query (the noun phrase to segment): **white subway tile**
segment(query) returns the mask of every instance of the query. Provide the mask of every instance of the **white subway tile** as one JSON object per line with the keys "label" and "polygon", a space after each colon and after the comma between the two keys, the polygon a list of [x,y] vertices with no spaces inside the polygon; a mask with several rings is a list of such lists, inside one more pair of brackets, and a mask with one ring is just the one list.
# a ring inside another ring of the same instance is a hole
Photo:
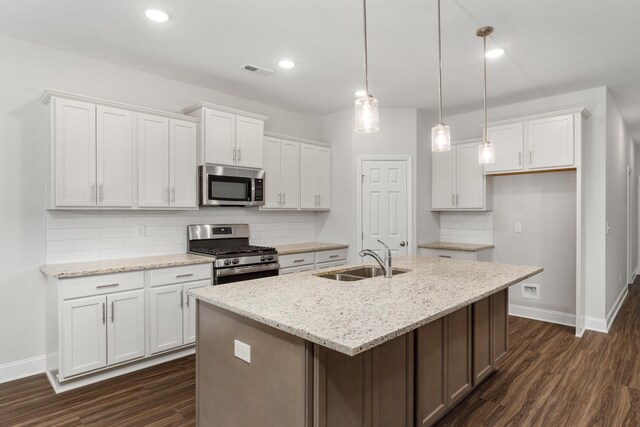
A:
{"label": "white subway tile", "polygon": [[111,238],[109,239],[81,240],[74,241],[74,249],[77,251],[97,250],[104,249],[108,249],[123,248],[123,238]]}
{"label": "white subway tile", "polygon": [[46,229],[63,229],[74,228],[74,223],[75,221],[73,217],[50,217],[46,219]]}
{"label": "white subway tile", "polygon": [[149,226],[145,228],[145,235],[150,237],[153,236],[183,236],[186,242],[187,226]]}
{"label": "white subway tile", "polygon": [[60,240],[58,241],[46,241],[46,252],[48,253],[61,252],[74,251],[74,240]]}
{"label": "white subway tile", "polygon": [[136,237],[137,231],[135,227],[110,227],[106,228],[100,228],[100,237],[103,238],[128,237]]}

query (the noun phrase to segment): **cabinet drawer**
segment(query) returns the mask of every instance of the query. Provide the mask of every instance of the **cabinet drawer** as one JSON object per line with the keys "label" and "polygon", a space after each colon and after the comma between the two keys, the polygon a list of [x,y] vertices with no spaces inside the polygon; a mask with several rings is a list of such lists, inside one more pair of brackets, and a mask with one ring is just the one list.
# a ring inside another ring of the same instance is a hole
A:
{"label": "cabinet drawer", "polygon": [[144,274],[141,270],[136,272],[132,272],[111,274],[68,279],[61,281],[63,299],[70,299],[131,290],[144,288]]}
{"label": "cabinet drawer", "polygon": [[155,269],[150,271],[150,280],[151,286],[159,286],[169,284],[188,282],[199,280],[212,279],[213,264],[201,264],[199,265],[193,265]]}
{"label": "cabinet drawer", "polygon": [[317,252],[317,263],[332,262],[346,259],[348,250],[346,249],[340,249],[336,250],[330,250]]}
{"label": "cabinet drawer", "polygon": [[308,252],[304,253],[285,255],[279,256],[279,260],[281,269],[291,267],[295,267],[303,265],[314,264],[315,262],[315,252]]}
{"label": "cabinet drawer", "polygon": [[448,258],[470,260],[475,260],[476,258],[474,252],[465,251],[447,250],[440,249],[420,248],[420,255],[424,256]]}
{"label": "cabinet drawer", "polygon": [[279,275],[281,276],[289,274],[297,273],[298,272],[298,268],[294,267],[289,267],[291,268],[281,268],[279,271]]}

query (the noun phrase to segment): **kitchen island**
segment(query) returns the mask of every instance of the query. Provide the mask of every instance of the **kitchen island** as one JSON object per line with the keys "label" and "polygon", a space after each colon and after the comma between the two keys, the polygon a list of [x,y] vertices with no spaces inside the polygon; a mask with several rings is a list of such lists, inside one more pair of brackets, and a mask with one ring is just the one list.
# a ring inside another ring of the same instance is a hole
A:
{"label": "kitchen island", "polygon": [[194,290],[189,293],[198,299],[197,354],[197,416],[199,425],[357,426],[368,425],[392,426],[431,425],[488,376],[507,352],[507,288],[540,272],[541,268],[426,257],[403,257],[393,261],[400,273],[390,279],[374,277],[356,281],[339,281],[319,276],[351,270],[359,266],[343,267],[313,273],[309,272]]}

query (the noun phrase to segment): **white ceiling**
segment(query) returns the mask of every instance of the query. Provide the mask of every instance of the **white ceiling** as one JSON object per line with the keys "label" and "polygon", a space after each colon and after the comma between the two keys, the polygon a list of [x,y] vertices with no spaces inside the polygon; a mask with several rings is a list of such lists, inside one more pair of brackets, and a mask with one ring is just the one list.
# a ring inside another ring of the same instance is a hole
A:
{"label": "white ceiling", "polygon": [[[320,115],[351,107],[354,91],[362,87],[362,25],[360,0],[178,0],[0,0],[0,33],[48,45],[312,115]],[[605,85],[610,86],[636,141],[640,141],[640,2],[631,0],[442,0],[445,116],[482,107],[482,42],[474,35],[478,26],[491,25],[497,29],[489,44],[505,47],[506,55],[489,63],[489,105],[498,105]],[[435,0],[369,0],[370,89],[384,107],[415,107],[433,111],[437,108]],[[149,22],[142,13],[147,7],[165,8],[173,18],[166,24]],[[266,78],[239,69],[248,62],[276,71]],[[295,60],[299,66],[289,71],[280,70],[275,63],[284,56]]]}

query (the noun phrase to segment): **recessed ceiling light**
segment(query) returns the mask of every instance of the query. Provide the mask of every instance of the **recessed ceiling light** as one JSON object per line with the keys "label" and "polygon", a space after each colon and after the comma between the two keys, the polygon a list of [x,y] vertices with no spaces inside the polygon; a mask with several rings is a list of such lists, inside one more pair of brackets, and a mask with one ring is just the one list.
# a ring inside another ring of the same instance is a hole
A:
{"label": "recessed ceiling light", "polygon": [[364,90],[359,90],[355,92],[355,96],[359,97],[360,98],[366,96],[366,91]]}
{"label": "recessed ceiling light", "polygon": [[501,48],[496,48],[486,52],[486,54],[485,54],[487,58],[496,58],[502,56],[505,52],[505,50]]}
{"label": "recessed ceiling light", "polygon": [[169,16],[167,12],[161,10],[155,9],[146,9],[145,12],[146,17],[152,21],[161,23],[169,20]]}
{"label": "recessed ceiling light", "polygon": [[296,65],[297,64],[293,61],[288,59],[283,59],[278,62],[278,64],[281,68],[286,69],[291,69],[295,67]]}

